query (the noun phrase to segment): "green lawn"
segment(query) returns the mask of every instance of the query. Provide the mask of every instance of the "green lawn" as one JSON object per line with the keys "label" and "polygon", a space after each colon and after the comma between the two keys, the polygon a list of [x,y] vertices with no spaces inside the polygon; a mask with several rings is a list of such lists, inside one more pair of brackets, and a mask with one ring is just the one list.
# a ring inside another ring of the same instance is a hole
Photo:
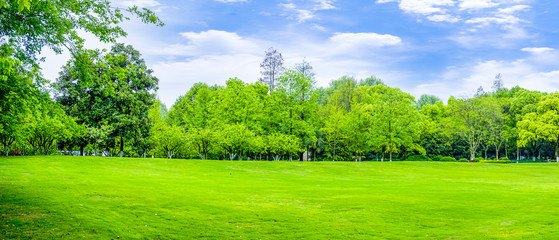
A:
{"label": "green lawn", "polygon": [[77,238],[102,239],[291,239],[407,239],[492,239],[507,238],[530,239],[559,239],[559,163],[524,164],[505,164],[414,162],[303,162],[207,161],[185,160],[39,156],[0,158],[0,238],[44,239]]}

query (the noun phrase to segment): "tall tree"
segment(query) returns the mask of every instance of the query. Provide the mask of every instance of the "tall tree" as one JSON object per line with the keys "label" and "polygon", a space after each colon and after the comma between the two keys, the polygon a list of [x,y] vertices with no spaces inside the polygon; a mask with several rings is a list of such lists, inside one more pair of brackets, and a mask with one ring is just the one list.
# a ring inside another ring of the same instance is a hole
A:
{"label": "tall tree", "polygon": [[111,51],[105,54],[99,51],[88,51],[73,58],[69,61],[55,84],[58,90],[57,101],[64,105],[68,114],[77,118],[79,124],[83,123],[89,126],[98,127],[104,124],[108,124],[112,126],[113,131],[110,136],[109,140],[119,147],[119,155],[122,156],[126,139],[145,138],[149,130],[148,117],[149,109],[155,99],[155,93],[157,89],[158,79],[152,75],[153,71],[147,67],[139,52],[132,47],[121,44],[117,44],[112,47]]}
{"label": "tall tree", "polygon": [[258,80],[261,82],[269,86],[269,90],[272,91],[276,88],[276,80],[282,75],[285,68],[283,65],[284,60],[283,59],[282,54],[273,48],[269,48],[265,53],[265,57],[262,63],[260,64],[262,77]]}
{"label": "tall tree", "polygon": [[[279,80],[279,84],[276,92],[283,97],[286,110],[286,117],[285,122],[287,131],[286,134],[293,135],[300,139],[299,143],[306,143],[310,144],[314,138],[314,124],[317,117],[316,112],[318,108],[316,96],[314,93],[315,83],[310,77],[303,74],[303,73],[292,70],[288,70]],[[303,159],[304,150],[299,153],[300,162]],[[300,149],[304,149],[308,146],[300,146]]]}
{"label": "tall tree", "polygon": [[423,148],[417,144],[420,134],[420,128],[419,123],[420,117],[419,113],[413,104],[413,97],[399,89],[378,85],[367,89],[364,102],[368,104],[363,105],[364,111],[368,113],[371,123],[369,130],[369,137],[370,146],[379,149],[384,149],[390,156],[390,161],[392,161],[393,153],[398,152],[400,147],[420,152],[424,152]]}

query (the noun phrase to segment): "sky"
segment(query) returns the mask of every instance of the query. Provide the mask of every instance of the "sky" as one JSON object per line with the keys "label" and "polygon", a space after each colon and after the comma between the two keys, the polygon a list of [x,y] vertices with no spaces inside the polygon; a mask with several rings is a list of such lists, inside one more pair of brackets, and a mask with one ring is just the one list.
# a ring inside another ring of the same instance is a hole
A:
{"label": "sky", "polygon": [[[489,92],[497,74],[501,74],[506,88],[519,86],[527,89],[554,92],[559,89],[559,1],[553,0],[296,0],[131,0],[121,1],[113,0],[114,5],[121,7],[136,5],[154,10],[166,25],[162,27],[144,24],[134,19],[122,25],[129,35],[118,40],[140,51],[148,66],[159,79],[158,98],[170,108],[179,96],[183,95],[197,82],[224,85],[227,79],[235,77],[251,84],[260,77],[260,65],[268,48],[272,47],[282,53],[287,69],[305,60],[314,68],[317,86],[327,87],[329,82],[346,75],[359,79],[375,75],[389,86],[399,88],[417,98],[423,94],[432,94],[446,101],[450,96],[471,97],[480,86]],[[68,60],[68,53],[58,55],[44,50],[46,61],[42,64],[44,75],[49,80],[57,79],[61,66]],[[88,48],[111,48],[106,44],[101,44],[86,35]]]}

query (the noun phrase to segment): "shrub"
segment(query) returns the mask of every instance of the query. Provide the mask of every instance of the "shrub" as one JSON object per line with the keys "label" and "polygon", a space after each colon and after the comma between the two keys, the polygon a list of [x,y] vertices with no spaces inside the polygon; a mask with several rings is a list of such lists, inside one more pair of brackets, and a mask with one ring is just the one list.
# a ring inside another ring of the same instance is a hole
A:
{"label": "shrub", "polygon": [[510,163],[510,160],[482,160],[479,162],[484,163]]}
{"label": "shrub", "polygon": [[507,157],[502,157],[500,158],[498,159],[500,160],[511,160]]}
{"label": "shrub", "polygon": [[408,161],[429,161],[430,159],[424,155],[410,155],[412,156],[407,156],[409,157],[405,160]]}
{"label": "shrub", "polygon": [[485,159],[481,157],[478,157],[473,159],[475,162],[480,162],[481,160],[485,160]]}
{"label": "shrub", "polygon": [[441,157],[439,161],[444,162],[456,162],[456,159],[454,157],[446,156],[445,157]]}
{"label": "shrub", "polygon": [[460,162],[470,162],[468,160],[464,158],[461,158],[457,161]]}
{"label": "shrub", "polygon": [[441,161],[439,160],[443,157],[439,155],[434,155],[436,156],[432,156],[431,159],[433,161]]}

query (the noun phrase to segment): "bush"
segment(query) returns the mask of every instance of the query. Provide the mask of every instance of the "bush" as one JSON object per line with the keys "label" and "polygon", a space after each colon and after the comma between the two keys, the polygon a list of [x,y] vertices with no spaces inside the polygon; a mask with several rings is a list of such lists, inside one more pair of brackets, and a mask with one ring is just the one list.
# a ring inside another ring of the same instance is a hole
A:
{"label": "bush", "polygon": [[409,157],[405,160],[408,161],[429,161],[430,159],[424,155],[410,155],[412,156],[407,156]]}
{"label": "bush", "polygon": [[468,160],[464,158],[461,158],[457,161],[460,162],[470,162]]}
{"label": "bush", "polygon": [[446,156],[445,157],[441,157],[439,161],[444,162],[456,162],[456,159],[454,157]]}
{"label": "bush", "polygon": [[510,160],[482,160],[479,162],[484,163],[510,163]]}
{"label": "bush", "polygon": [[434,155],[436,156],[432,156],[431,159],[433,161],[441,161],[439,160],[443,157],[439,155]]}
{"label": "bush", "polygon": [[500,160],[511,160],[507,157],[502,157],[500,158],[498,159]]}
{"label": "bush", "polygon": [[481,157],[478,157],[473,159],[475,162],[479,162],[483,160],[485,160],[485,159]]}

